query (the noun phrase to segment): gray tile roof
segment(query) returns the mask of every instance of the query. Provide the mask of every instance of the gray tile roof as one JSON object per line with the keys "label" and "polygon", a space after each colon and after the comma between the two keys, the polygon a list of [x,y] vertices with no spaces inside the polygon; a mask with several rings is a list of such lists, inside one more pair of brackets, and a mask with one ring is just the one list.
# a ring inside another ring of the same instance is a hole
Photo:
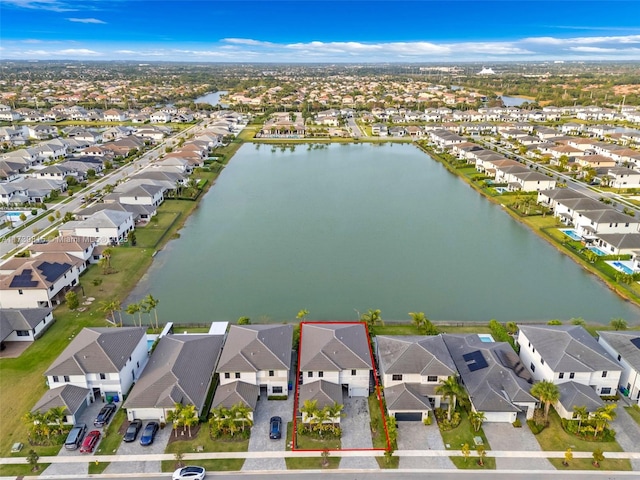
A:
{"label": "gray tile roof", "polygon": [[226,408],[230,408],[239,403],[252,409],[255,410],[259,393],[259,386],[240,381],[236,381],[223,385],[218,385],[214,395],[211,408],[214,409],[222,407]]}
{"label": "gray tile roof", "polygon": [[382,374],[414,374],[446,376],[457,375],[456,367],[441,336],[376,336],[378,360]]}
{"label": "gray tile roof", "polygon": [[292,344],[293,325],[231,325],[219,363],[217,372],[256,372],[262,370],[290,369]]}
{"label": "gray tile roof", "polygon": [[299,412],[304,405],[304,401],[317,401],[317,408],[321,409],[327,406],[333,406],[335,403],[342,404],[343,400],[342,391],[342,386],[323,380],[319,380],[304,384],[299,386],[298,408]]}
{"label": "gray tile roof", "polygon": [[55,407],[66,407],[66,415],[75,414],[85,403],[90,392],[89,389],[68,384],[63,386],[52,389],[48,391],[42,396],[31,410],[31,412],[39,412],[44,413]]}
{"label": "gray tile roof", "polygon": [[[516,412],[522,410],[514,403],[527,402],[533,403],[538,402],[529,392],[532,385],[518,375],[519,367],[513,360],[511,353],[516,354],[507,342],[498,342],[486,343],[481,341],[477,334],[461,335],[443,334],[444,341],[460,374],[474,406],[478,411],[497,412]],[[488,366],[473,371],[469,368],[470,362],[464,359],[464,355],[479,350]]]}
{"label": "gray tile roof", "polygon": [[146,329],[142,327],[95,327],[91,328],[84,328],[61,354],[57,358],[45,373],[45,375],[84,375],[88,373],[119,373],[126,363],[138,344],[146,339]]}
{"label": "gray tile roof", "polygon": [[558,390],[560,394],[559,403],[569,412],[573,412],[575,406],[579,407],[586,406],[588,412],[593,412],[598,408],[605,404],[592,387],[571,381],[558,384]]}
{"label": "gray tile roof", "polygon": [[597,234],[598,238],[607,243],[614,246],[619,249],[640,249],[640,234],[636,233],[618,234],[613,233],[611,234]]}
{"label": "gray tile roof", "polygon": [[616,350],[623,360],[636,370],[640,372],[640,348],[631,341],[637,338],[636,342],[640,345],[640,331],[597,331],[598,335],[609,344],[612,348]]}
{"label": "gray tile roof", "polygon": [[619,366],[597,341],[582,326],[561,326],[545,325],[533,326],[521,326],[520,329],[545,361],[554,372],[590,372],[604,370],[620,370]]}
{"label": "gray tile roof", "polygon": [[428,411],[433,410],[427,397],[421,393],[419,384],[404,383],[390,387],[384,389],[384,396],[388,410],[411,411]]}
{"label": "gray tile roof", "polygon": [[300,371],[339,371],[349,369],[357,369],[372,368],[372,362],[369,347],[369,340],[364,323],[328,324],[303,324],[301,329],[300,366]]}
{"label": "gray tile roof", "polygon": [[141,408],[172,407],[175,403],[190,404],[195,405],[200,413],[202,410],[223,342],[224,337],[220,335],[166,335],[160,339],[144,370],[142,375],[131,391],[124,405],[128,408]]}
{"label": "gray tile roof", "polygon": [[0,310],[0,341],[4,340],[13,332],[19,330],[30,330],[37,326],[45,317],[51,313],[52,309],[48,308],[18,309],[10,309],[4,308]]}

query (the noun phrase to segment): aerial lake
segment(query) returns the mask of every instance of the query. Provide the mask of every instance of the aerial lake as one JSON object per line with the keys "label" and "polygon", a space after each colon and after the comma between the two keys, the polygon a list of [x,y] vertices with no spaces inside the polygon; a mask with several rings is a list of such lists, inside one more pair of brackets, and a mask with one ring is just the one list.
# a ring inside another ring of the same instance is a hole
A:
{"label": "aerial lake", "polygon": [[207,103],[211,105],[215,106],[219,104],[224,107],[227,105],[220,103],[220,98],[229,92],[225,91],[218,91],[216,92],[207,93],[206,95],[199,97],[194,100],[194,103]]}
{"label": "aerial lake", "polygon": [[530,99],[520,97],[506,96],[502,95],[501,98],[505,107],[518,107],[525,103],[526,102],[532,102],[532,100]]}
{"label": "aerial lake", "polygon": [[187,222],[178,239],[171,241],[159,255],[128,301],[136,301],[150,292],[160,301],[158,311],[161,322],[202,323],[248,316],[255,322],[292,320],[302,308],[310,311],[309,320],[353,320],[369,308],[381,308],[383,319],[409,321],[408,311],[424,311],[429,319],[444,321],[542,321],[580,317],[591,322],[606,323],[619,316],[631,324],[640,321],[640,309],[616,296],[604,284],[557,250],[412,145],[391,143],[380,145],[365,144],[281,147],[246,144],[238,151]]}

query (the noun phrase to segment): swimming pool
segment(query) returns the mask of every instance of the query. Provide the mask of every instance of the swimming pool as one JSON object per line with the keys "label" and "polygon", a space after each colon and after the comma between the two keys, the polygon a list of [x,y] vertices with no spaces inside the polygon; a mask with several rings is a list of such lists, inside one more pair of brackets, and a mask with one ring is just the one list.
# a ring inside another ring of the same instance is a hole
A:
{"label": "swimming pool", "polygon": [[478,336],[482,342],[487,343],[491,343],[495,341],[492,336],[493,335],[487,334],[478,334]]}
{"label": "swimming pool", "polygon": [[5,212],[4,212],[7,217],[20,217],[20,215],[24,213],[26,216],[30,216],[30,211],[7,211]]}
{"label": "swimming pool", "polygon": [[597,247],[589,247],[588,249],[594,253],[600,256],[604,256],[608,254],[607,253]]}
{"label": "swimming pool", "polygon": [[575,230],[571,229],[560,229],[560,231],[572,239],[578,241],[582,240],[582,238]]}
{"label": "swimming pool", "polygon": [[507,191],[507,188],[503,187],[495,187],[495,190],[500,194],[502,194]]}
{"label": "swimming pool", "polygon": [[609,262],[605,262],[607,263],[617,270],[622,272],[628,275],[630,275],[634,274],[634,270],[625,264],[619,261],[611,261]]}

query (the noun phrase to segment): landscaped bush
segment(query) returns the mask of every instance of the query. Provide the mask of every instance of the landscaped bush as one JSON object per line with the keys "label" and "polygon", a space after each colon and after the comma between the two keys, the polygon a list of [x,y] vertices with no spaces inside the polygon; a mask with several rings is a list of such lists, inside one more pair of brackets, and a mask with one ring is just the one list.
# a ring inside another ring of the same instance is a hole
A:
{"label": "landscaped bush", "polygon": [[489,327],[493,336],[494,340],[502,342],[508,342],[517,353],[519,349],[515,343],[514,339],[510,336],[506,328],[500,323],[497,320],[493,319],[489,321]]}
{"label": "landscaped bush", "polygon": [[540,425],[537,423],[532,419],[526,421],[532,433],[536,435],[543,431],[545,427],[544,424]]}
{"label": "landscaped bush", "polygon": [[517,419],[512,423],[513,427],[517,428],[521,428],[522,426],[522,424],[519,418],[515,418]]}
{"label": "landscaped bush", "polygon": [[268,400],[286,400],[289,398],[285,395],[270,395],[272,396],[268,396]]}
{"label": "landscaped bush", "polygon": [[461,421],[461,417],[460,413],[456,411],[452,413],[451,420],[448,420],[447,415],[447,411],[440,408],[438,408],[434,411],[438,424],[439,428],[443,431],[448,431],[454,429],[459,426]]}
{"label": "landscaped bush", "polygon": [[606,428],[594,436],[595,430],[594,422],[591,420],[582,422],[582,424],[574,419],[570,420],[562,418],[561,421],[562,426],[565,431],[585,441],[596,442],[611,442],[615,441],[616,432],[612,429]]}

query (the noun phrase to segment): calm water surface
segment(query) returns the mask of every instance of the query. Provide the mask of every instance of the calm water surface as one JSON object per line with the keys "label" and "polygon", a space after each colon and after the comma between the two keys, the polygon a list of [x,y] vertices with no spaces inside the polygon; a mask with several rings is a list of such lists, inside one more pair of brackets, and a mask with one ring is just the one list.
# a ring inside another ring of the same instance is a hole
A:
{"label": "calm water surface", "polygon": [[522,105],[523,103],[527,102],[531,102],[531,100],[529,99],[518,97],[508,96],[504,96],[504,94],[501,98],[503,102],[506,107],[511,107],[513,106],[518,107]]}
{"label": "calm water surface", "polygon": [[381,308],[385,320],[408,320],[407,311],[424,311],[430,319],[454,321],[510,321],[565,319],[581,316],[589,321],[608,323],[612,317],[622,317],[630,323],[638,323],[640,310],[618,298],[596,279],[450,173],[412,145],[332,145],[317,149],[302,145],[295,148],[243,145],[203,200],[177,239],[157,255],[151,268],[128,302],[150,293],[159,299],[160,320],[185,323],[230,320],[246,315],[257,321],[291,321],[300,309],[307,308],[313,320],[354,320],[368,308]]}
{"label": "calm water surface", "polygon": [[[196,98],[193,103],[207,103],[214,106],[218,105],[220,102],[220,97],[228,93],[227,91],[220,91],[216,92],[212,92],[200,97]],[[221,106],[226,107],[226,104],[220,104]]]}

